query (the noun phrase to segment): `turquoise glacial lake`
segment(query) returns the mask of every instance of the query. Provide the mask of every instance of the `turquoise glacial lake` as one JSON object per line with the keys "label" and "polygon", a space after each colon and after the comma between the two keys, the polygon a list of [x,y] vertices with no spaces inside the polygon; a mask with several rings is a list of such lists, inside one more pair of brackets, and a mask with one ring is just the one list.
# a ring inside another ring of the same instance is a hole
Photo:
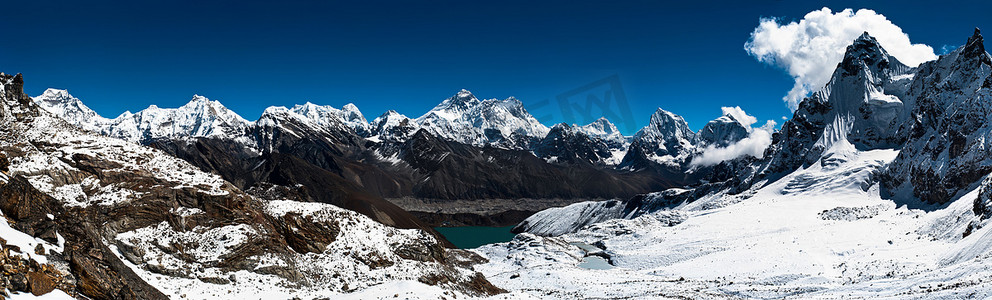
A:
{"label": "turquoise glacial lake", "polygon": [[514,226],[499,227],[465,226],[466,227],[436,227],[435,229],[443,235],[457,247],[462,249],[475,248],[487,244],[511,241],[515,235],[509,231]]}

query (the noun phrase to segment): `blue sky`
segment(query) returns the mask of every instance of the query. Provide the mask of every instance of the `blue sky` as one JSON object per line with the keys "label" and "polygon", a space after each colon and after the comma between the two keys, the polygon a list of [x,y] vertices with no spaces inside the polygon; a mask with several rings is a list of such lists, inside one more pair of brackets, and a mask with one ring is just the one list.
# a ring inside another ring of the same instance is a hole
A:
{"label": "blue sky", "polygon": [[256,119],[267,105],[291,105],[307,101],[339,107],[354,101],[370,120],[390,108],[415,118],[464,87],[482,98],[517,97],[548,125],[565,119],[555,103],[556,96],[616,74],[634,118],[618,126],[629,135],[644,124],[657,106],[684,116],[694,130],[720,115],[720,106],[739,106],[761,121],[792,115],[781,99],[793,86],[793,79],[780,69],[758,62],[743,47],[761,17],[778,17],[785,21],[800,19],[808,12],[827,6],[834,10],[871,8],[902,28],[914,42],[931,45],[939,54],[942,47],[962,45],[975,27],[992,28],[992,3],[940,5],[932,1],[832,1],[817,4],[810,1],[683,1],[673,4],[656,1],[603,2],[594,1],[487,1],[365,1],[361,3],[216,1],[182,2],[157,1],[76,3],[56,1],[21,1],[3,4],[4,43],[0,43],[0,72],[25,74],[27,93],[37,95],[49,87],[67,89],[101,114],[111,118],[126,110],[137,111],[151,104],[177,108],[197,93],[219,101],[248,119]]}

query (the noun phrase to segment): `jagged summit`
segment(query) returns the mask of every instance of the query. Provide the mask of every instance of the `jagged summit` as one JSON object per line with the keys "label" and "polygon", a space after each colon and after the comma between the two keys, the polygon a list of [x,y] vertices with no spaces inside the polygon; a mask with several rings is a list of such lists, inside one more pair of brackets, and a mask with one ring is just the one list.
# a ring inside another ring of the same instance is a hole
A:
{"label": "jagged summit", "polygon": [[689,127],[683,117],[659,108],[650,117],[649,124],[638,131],[633,137],[628,150],[618,167],[627,170],[639,170],[651,167],[653,165],[659,165],[671,171],[680,172],[681,165],[693,152],[696,135]]}
{"label": "jagged summit", "polygon": [[355,105],[350,103],[342,107],[342,109],[338,109],[328,105],[317,105],[308,101],[301,105],[296,105],[288,111],[303,116],[311,122],[313,122],[323,129],[331,129],[339,127],[343,125],[353,130],[357,135],[365,137],[369,136],[370,132],[370,127],[369,123],[359,109]]}
{"label": "jagged summit", "polygon": [[969,37],[965,46],[965,53],[972,52],[983,53],[985,52],[984,47],[984,42],[983,37],[979,28],[975,28],[973,35]]}
{"label": "jagged summit", "polygon": [[667,136],[679,138],[688,138],[694,135],[692,131],[689,128],[687,123],[682,116],[672,113],[661,108],[658,108],[652,115],[650,118],[649,125],[639,131],[636,136],[654,135],[659,136]]}
{"label": "jagged summit", "polygon": [[888,70],[894,70],[901,71],[909,68],[890,55],[886,50],[880,45],[876,39],[867,32],[862,33],[853,43],[846,48],[845,55],[840,65],[843,70],[845,75],[852,75],[860,71],[867,71],[877,75],[884,73]]}
{"label": "jagged summit", "polygon": [[983,63],[987,65],[992,65],[992,59],[986,51],[984,45],[984,40],[979,28],[975,28],[973,35],[969,37],[966,43],[962,48],[961,53],[963,57],[970,58],[978,58],[980,63]]}

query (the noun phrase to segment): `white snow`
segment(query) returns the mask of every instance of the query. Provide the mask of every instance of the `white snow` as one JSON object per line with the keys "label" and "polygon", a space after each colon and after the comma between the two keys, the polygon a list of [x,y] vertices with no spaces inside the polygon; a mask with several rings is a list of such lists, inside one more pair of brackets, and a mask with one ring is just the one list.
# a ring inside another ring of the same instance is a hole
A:
{"label": "white snow", "polygon": [[[945,208],[932,211],[911,210],[882,198],[871,176],[897,156],[894,150],[857,151],[848,143],[836,143],[820,163],[798,171],[770,184],[746,193],[744,197],[716,195],[678,206],[675,210],[688,216],[681,224],[670,226],[656,217],[672,211],[662,211],[628,220],[612,220],[594,224],[574,234],[545,238],[522,233],[512,242],[479,247],[476,251],[490,259],[490,263],[477,267],[498,286],[547,298],[566,299],[574,297],[625,297],[640,298],[682,296],[693,298],[708,298],[720,295],[763,298],[778,298],[790,296],[822,298],[846,297],[850,293],[862,297],[978,297],[992,296],[992,244],[988,243],[992,230],[988,225],[965,238],[960,237],[974,216],[970,209],[978,190],[971,191]],[[590,270],[579,265],[588,260],[572,243],[604,245],[614,269]],[[823,218],[823,211],[860,213],[849,218]],[[836,209],[868,207],[878,212],[867,218],[856,209]],[[939,289],[938,284],[957,287],[922,295],[923,289]]]}
{"label": "white snow", "polygon": [[34,299],[49,300],[73,300],[76,298],[73,298],[61,290],[56,289],[51,292],[38,296],[36,296],[30,293],[9,293],[10,297],[6,298],[12,300],[30,300]]}
{"label": "white snow", "polygon": [[45,264],[49,262],[45,255],[39,255],[35,253],[35,250],[40,244],[47,254],[52,251],[60,253],[64,251],[64,241],[59,235],[59,244],[54,245],[38,238],[35,238],[11,227],[6,218],[0,212],[0,218],[3,222],[0,222],[0,237],[9,245],[18,247],[21,251],[15,251],[11,250],[11,254],[27,259],[36,261],[41,264]]}

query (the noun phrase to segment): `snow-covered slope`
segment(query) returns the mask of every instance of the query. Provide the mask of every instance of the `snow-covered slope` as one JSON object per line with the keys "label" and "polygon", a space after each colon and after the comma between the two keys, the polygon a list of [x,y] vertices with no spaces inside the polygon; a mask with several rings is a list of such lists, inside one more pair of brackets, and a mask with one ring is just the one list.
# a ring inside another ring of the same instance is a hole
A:
{"label": "snow-covered slope", "polygon": [[[674,189],[613,204],[609,202],[582,203],[537,214],[520,226],[539,234],[575,232],[557,237],[540,237],[523,233],[515,241],[477,249],[492,261],[479,269],[508,288],[568,299],[577,295],[609,298],[668,297],[706,298],[729,297],[762,298],[992,298],[992,230],[988,225],[992,210],[992,183],[988,149],[992,58],[985,50],[978,30],[964,46],[916,69],[907,68],[886,53],[869,34],[862,35],[851,45],[829,84],[802,102],[792,119],[784,125],[762,160],[734,160],[722,182],[711,182],[689,189]],[[621,218],[599,222],[604,215]],[[535,273],[548,277],[553,280],[537,280]],[[672,216],[686,216],[674,223]]]}
{"label": "snow-covered slope", "polygon": [[[859,151],[849,143],[843,141],[826,150],[823,162],[797,171],[775,182],[741,195],[713,194],[693,202],[630,219],[613,220],[589,225],[576,233],[555,237],[541,237],[521,233],[512,242],[483,246],[476,251],[491,260],[478,268],[498,285],[555,299],[567,299],[575,297],[622,298],[680,297],[693,298],[848,298],[989,297],[992,289],[992,229],[987,226],[972,226],[980,219],[971,209],[979,191],[973,190],[943,208],[930,211],[912,210],[882,198],[874,175],[899,153],[894,150]],[[585,215],[585,207],[605,204],[578,204],[558,211]]]}
{"label": "snow-covered slope", "polygon": [[[10,216],[40,239],[53,227],[59,238],[36,249],[22,249],[17,252],[32,251],[25,257],[40,263],[54,262],[46,266],[68,293],[93,298],[123,299],[238,298],[261,296],[265,298],[323,298],[344,295],[362,298],[363,290],[378,285],[402,284],[414,291],[424,291],[429,299],[442,294],[462,298],[499,292],[481,276],[448,260],[459,253],[446,250],[427,232],[388,227],[365,216],[327,204],[295,202],[292,194],[278,193],[287,187],[273,186],[262,198],[243,192],[215,174],[206,173],[184,161],[152,148],[81,130],[35,105],[21,90],[20,77],[0,74],[0,155],[4,163],[0,171],[0,196],[5,204],[14,199],[27,202],[12,208],[0,204],[5,216]],[[219,104],[196,98],[194,102],[177,110],[151,110],[136,120],[146,120],[145,124],[164,124],[181,110],[204,120],[213,120],[213,125],[164,127],[192,131],[208,135],[215,129],[239,121],[218,108]],[[16,183],[21,193],[10,193],[8,187]],[[0,225],[0,235],[10,236],[5,228]]]}

